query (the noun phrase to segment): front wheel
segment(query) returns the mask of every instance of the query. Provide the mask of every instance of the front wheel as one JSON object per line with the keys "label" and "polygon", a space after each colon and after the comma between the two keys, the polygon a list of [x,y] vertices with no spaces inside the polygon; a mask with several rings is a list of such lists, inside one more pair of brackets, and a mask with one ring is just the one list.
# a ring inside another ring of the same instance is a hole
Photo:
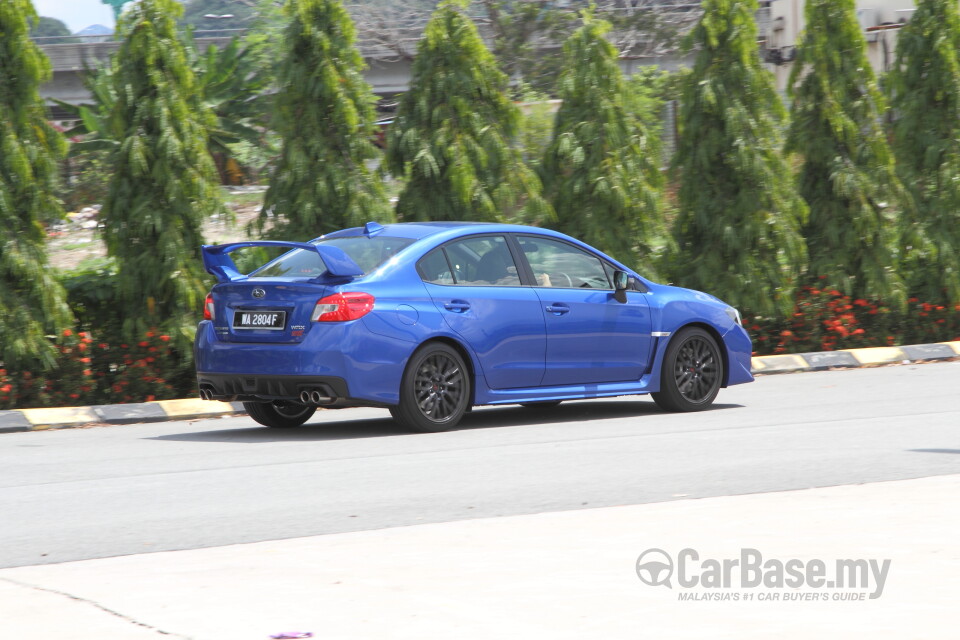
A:
{"label": "front wheel", "polygon": [[711,335],[702,329],[690,327],[680,330],[667,347],[661,371],[660,391],[651,393],[655,403],[666,411],[684,412],[699,411],[707,408],[711,405],[718,394],[722,379],[722,361],[717,343]]}
{"label": "front wheel", "polygon": [[290,428],[299,426],[306,422],[316,412],[316,407],[278,401],[268,403],[256,402],[244,402],[243,405],[248,414],[257,422],[265,426],[273,428]]}
{"label": "front wheel", "polygon": [[457,425],[469,407],[471,387],[470,379],[463,360],[457,351],[442,343],[430,343],[418,350],[411,358],[404,372],[401,383],[399,405],[389,409],[395,420],[410,430],[421,432],[436,432],[449,430]]}

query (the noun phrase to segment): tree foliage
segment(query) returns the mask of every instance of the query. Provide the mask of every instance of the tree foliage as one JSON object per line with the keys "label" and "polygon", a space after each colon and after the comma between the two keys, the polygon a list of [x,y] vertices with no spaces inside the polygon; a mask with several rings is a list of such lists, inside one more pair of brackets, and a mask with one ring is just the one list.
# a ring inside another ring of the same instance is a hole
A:
{"label": "tree foliage", "polygon": [[775,89],[773,75],[762,68],[757,51],[757,30],[753,16],[757,6],[756,0],[705,0],[703,18],[690,34],[689,42],[698,49],[695,65],[685,84],[680,117],[680,142],[674,165],[680,180],[679,213],[674,230],[678,252],[671,264],[672,275],[680,285],[708,291],[753,315],[785,316],[792,311],[793,295],[804,261],[804,247],[798,229],[807,211],[793,184],[791,173],[781,154],[785,110]]}
{"label": "tree foliage", "polygon": [[540,180],[522,162],[509,143],[518,130],[519,112],[506,95],[507,79],[482,41],[474,24],[464,12],[466,2],[450,0],[441,4],[427,26],[413,65],[409,91],[403,95],[396,119],[388,133],[387,164],[392,174],[408,179],[397,204],[397,214],[405,220],[457,220],[500,221],[509,219],[544,220],[553,214],[540,195]]}
{"label": "tree foliage", "polygon": [[281,156],[273,175],[257,225],[261,231],[273,216],[276,221],[270,235],[289,240],[307,240],[325,233],[389,216],[389,210],[382,184],[365,164],[378,154],[372,142],[375,98],[362,76],[363,61],[355,45],[355,27],[339,0],[290,0],[287,6],[290,23],[285,35],[286,53],[279,75],[280,90],[275,99],[276,129],[283,139]]}
{"label": "tree foliage", "polygon": [[55,40],[51,40],[50,43],[63,43],[74,42],[75,40],[69,37],[71,33],[68,27],[59,19],[48,17],[40,17],[33,25],[30,30],[30,38],[58,38]]}
{"label": "tree foliage", "polygon": [[804,229],[809,255],[809,272],[816,276],[826,276],[829,282],[857,298],[881,299],[893,303],[904,302],[903,289],[896,267],[894,211],[903,203],[903,195],[880,121],[887,105],[878,89],[874,73],[866,57],[866,41],[856,17],[854,0],[808,0],[805,10],[805,28],[790,78],[792,117],[786,149],[799,155],[802,161],[799,178],[799,191],[807,202],[810,214]]}
{"label": "tree foliage", "polygon": [[507,75],[519,86],[527,86],[538,91],[553,92],[563,64],[563,57],[555,55],[543,55],[538,49],[547,43],[559,43],[566,39],[577,25],[576,12],[554,7],[550,0],[482,0],[477,4],[483,11],[482,23],[488,25],[492,36],[492,52]]}
{"label": "tree foliage", "polygon": [[889,72],[887,86],[892,96],[891,105],[897,118],[893,128],[893,148],[899,175],[914,199],[915,209],[902,216],[902,225],[905,265],[911,295],[929,302],[955,304],[960,301],[960,52],[960,18],[955,0],[918,0],[916,11],[899,33],[897,44],[897,65]]}
{"label": "tree foliage", "polygon": [[653,267],[652,245],[663,237],[662,210],[662,185],[659,142],[640,121],[627,110],[624,79],[620,70],[616,51],[604,35],[609,29],[609,23],[596,19],[590,10],[584,12],[582,25],[564,44],[564,69],[560,78],[559,93],[562,103],[556,115],[553,139],[546,151],[540,168],[545,194],[557,213],[556,228],[601,249],[626,264],[638,266],[650,273]]}
{"label": "tree foliage", "polygon": [[39,85],[51,77],[50,63],[28,36],[29,22],[37,19],[30,0],[4,0],[0,5],[0,154],[0,311],[0,363],[14,370],[51,368],[55,362],[55,351],[46,334],[59,335],[74,322],[66,305],[64,293],[48,266],[44,243],[46,235],[41,220],[63,217],[54,193],[59,161],[66,151],[65,141],[46,121],[44,105],[38,94]]}
{"label": "tree foliage", "polygon": [[196,96],[200,110],[209,109],[214,115],[215,123],[209,131],[208,147],[219,167],[232,167],[239,170],[234,145],[244,143],[249,147],[266,146],[265,126],[268,120],[267,111],[272,98],[269,94],[272,87],[273,75],[269,65],[264,64],[263,55],[266,44],[260,39],[245,39],[235,36],[223,47],[211,45],[201,54],[196,51],[192,39],[188,38],[187,43],[197,84]]}
{"label": "tree foliage", "polygon": [[111,65],[115,100],[106,127],[106,137],[120,142],[113,155],[114,172],[101,216],[108,253],[118,260],[118,314],[129,340],[151,327],[165,327],[187,345],[206,291],[199,248],[203,241],[201,233],[202,222],[213,213],[222,211],[213,163],[207,149],[207,130],[215,123],[211,112],[199,108],[194,97],[198,84],[190,68],[188,56],[177,35],[175,21],[182,8],[173,0],[142,0],[124,13],[119,26],[123,42]]}

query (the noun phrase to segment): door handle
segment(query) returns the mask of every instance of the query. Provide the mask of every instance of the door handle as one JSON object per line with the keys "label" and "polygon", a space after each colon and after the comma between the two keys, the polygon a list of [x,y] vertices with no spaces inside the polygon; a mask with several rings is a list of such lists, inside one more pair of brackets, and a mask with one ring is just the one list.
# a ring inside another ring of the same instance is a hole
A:
{"label": "door handle", "polygon": [[471,305],[467,302],[462,300],[452,300],[452,301],[444,303],[444,308],[450,311],[458,313],[462,313],[470,309]]}
{"label": "door handle", "polygon": [[546,307],[546,311],[558,316],[568,313],[570,309],[566,304],[560,303],[555,303]]}

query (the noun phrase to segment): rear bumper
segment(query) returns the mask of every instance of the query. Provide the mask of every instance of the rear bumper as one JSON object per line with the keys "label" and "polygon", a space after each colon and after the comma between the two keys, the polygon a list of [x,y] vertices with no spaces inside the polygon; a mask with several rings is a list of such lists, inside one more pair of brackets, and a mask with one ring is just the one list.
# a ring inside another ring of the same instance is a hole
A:
{"label": "rear bumper", "polygon": [[301,343],[273,343],[229,342],[220,339],[209,320],[199,324],[194,349],[198,383],[203,392],[203,384],[210,385],[212,399],[234,399],[242,401],[258,401],[281,400],[300,403],[300,393],[305,390],[319,389],[321,396],[339,399],[333,406],[390,406],[398,403],[400,382],[405,364],[416,344],[369,332],[361,322],[333,323],[308,333]]}
{"label": "rear bumper", "polygon": [[343,378],[332,376],[301,376],[228,374],[197,372],[198,389],[210,391],[212,400],[247,401],[260,401],[283,400],[293,402],[298,402],[303,391],[318,390],[323,396],[340,400],[350,399],[350,395],[347,383]]}

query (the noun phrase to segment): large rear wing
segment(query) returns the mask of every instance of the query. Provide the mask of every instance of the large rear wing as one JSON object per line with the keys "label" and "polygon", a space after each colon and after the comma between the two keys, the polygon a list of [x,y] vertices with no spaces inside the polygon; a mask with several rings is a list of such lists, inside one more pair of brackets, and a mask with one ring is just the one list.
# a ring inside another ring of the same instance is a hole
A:
{"label": "large rear wing", "polygon": [[219,282],[230,282],[247,277],[238,271],[236,266],[229,254],[238,249],[250,247],[278,247],[317,252],[330,275],[338,277],[358,277],[365,273],[344,251],[336,247],[320,244],[263,240],[265,241],[248,241],[216,245],[202,245],[202,256],[205,270],[215,276]]}

